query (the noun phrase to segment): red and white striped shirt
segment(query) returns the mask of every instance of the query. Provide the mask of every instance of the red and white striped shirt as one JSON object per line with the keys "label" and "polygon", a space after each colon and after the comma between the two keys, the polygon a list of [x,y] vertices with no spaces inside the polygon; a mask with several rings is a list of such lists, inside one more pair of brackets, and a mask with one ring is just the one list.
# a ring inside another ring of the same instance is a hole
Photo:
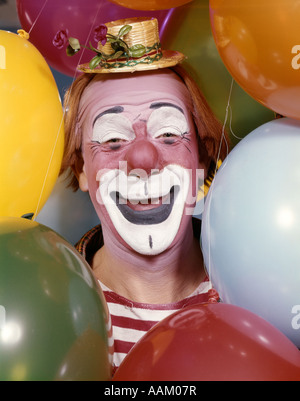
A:
{"label": "red and white striped shirt", "polygon": [[175,312],[187,306],[203,303],[211,302],[212,297],[216,295],[211,291],[212,287],[210,282],[206,279],[193,294],[180,302],[168,304],[146,304],[133,302],[115,293],[109,289],[100,282],[101,287],[104,293],[110,314],[112,325],[112,333],[114,341],[114,354],[113,361],[115,368],[118,368],[130,350],[154,325]]}
{"label": "red and white striped shirt", "polygon": [[[218,298],[218,294],[213,289],[207,277],[200,285],[195,292],[185,299],[176,303],[158,305],[156,304],[146,304],[133,302],[117,294],[99,282],[105,297],[110,315],[112,327],[108,327],[110,346],[111,350],[114,341],[114,347],[113,362],[116,370],[134,345],[142,338],[144,334],[160,321],[179,310],[187,306],[210,302],[216,302]],[[103,246],[103,238],[101,226],[99,225],[90,231],[76,244],[76,248],[90,264],[95,253]],[[201,228],[201,221],[193,219],[194,233],[199,240]]]}

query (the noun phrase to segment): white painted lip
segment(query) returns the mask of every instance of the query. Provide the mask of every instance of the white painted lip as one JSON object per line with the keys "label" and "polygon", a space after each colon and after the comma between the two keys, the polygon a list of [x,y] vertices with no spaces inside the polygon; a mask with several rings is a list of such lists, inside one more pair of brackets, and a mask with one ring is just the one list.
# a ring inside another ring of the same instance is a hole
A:
{"label": "white painted lip", "polygon": [[[96,178],[100,183],[100,189],[101,193],[106,199],[105,206],[110,197],[115,202],[113,194],[118,192],[121,204],[129,202],[133,204],[141,203],[142,204],[157,204],[159,199],[163,198],[165,204],[170,198],[170,192],[173,187],[182,187],[182,176],[178,169],[182,170],[184,168],[174,165],[169,165],[164,170],[159,173],[155,173],[149,176],[149,178],[145,171],[142,177],[134,175],[128,175],[122,170],[110,170],[103,174],[100,170]],[[105,203],[98,197],[98,203]]]}
{"label": "white painted lip", "polygon": [[117,191],[124,200],[134,204],[137,203],[148,203],[152,201],[154,205],[160,197],[161,198],[167,197],[170,193],[172,187],[181,185],[179,178],[175,175],[170,173],[166,168],[161,173],[152,175],[149,178],[145,179],[135,176],[121,177],[120,175]]}

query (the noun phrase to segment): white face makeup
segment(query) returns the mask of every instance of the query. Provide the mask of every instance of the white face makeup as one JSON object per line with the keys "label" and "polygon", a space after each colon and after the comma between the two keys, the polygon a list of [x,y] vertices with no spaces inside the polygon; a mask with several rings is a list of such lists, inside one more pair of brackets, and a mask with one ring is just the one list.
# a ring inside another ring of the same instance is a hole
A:
{"label": "white face makeup", "polygon": [[197,138],[191,111],[191,99],[186,87],[174,72],[166,70],[154,73],[141,74],[130,76],[126,75],[122,78],[94,82],[84,93],[80,114],[81,124],[84,134],[84,173],[88,182],[88,190],[103,227],[104,233],[109,231],[118,235],[129,248],[142,255],[158,255],[170,247],[176,238],[180,241],[181,236],[185,236],[185,230],[191,215],[185,217],[185,210],[193,206],[190,200],[191,189],[195,182],[194,177],[199,163]]}
{"label": "white face makeup", "polygon": [[160,107],[156,110],[154,110],[149,119],[147,126],[147,130],[149,134],[154,138],[158,138],[163,135],[170,134],[170,136],[181,136],[185,134],[189,131],[188,123],[183,113],[179,108],[175,107],[171,107],[165,104],[157,103],[155,107]]}
{"label": "white face makeup", "polygon": [[[98,203],[105,205],[109,215],[117,231],[124,241],[133,249],[139,253],[147,255],[156,255],[168,248],[173,241],[178,231],[190,185],[189,172],[185,169],[176,165],[168,165],[158,175],[156,171],[149,176],[146,172],[136,171],[126,172],[127,166],[123,163],[120,169],[112,170],[102,175],[102,172],[98,173],[99,189],[96,196]],[[170,141],[187,133],[188,129],[188,123],[182,111],[177,107],[170,106],[166,104],[156,103],[152,108],[154,109],[147,123],[147,131],[150,137],[156,139],[166,136]],[[136,138],[131,121],[121,114],[121,108],[115,108],[97,118],[93,131],[93,141],[100,143],[115,143],[132,141]],[[148,205],[144,208],[133,208],[132,205]]]}
{"label": "white face makeup", "polygon": [[95,122],[93,129],[93,141],[101,144],[116,140],[122,141],[120,140],[129,141],[135,139],[135,134],[130,121],[122,114],[118,114],[117,110],[123,110],[120,108],[113,108],[110,113],[105,113],[99,116]]}

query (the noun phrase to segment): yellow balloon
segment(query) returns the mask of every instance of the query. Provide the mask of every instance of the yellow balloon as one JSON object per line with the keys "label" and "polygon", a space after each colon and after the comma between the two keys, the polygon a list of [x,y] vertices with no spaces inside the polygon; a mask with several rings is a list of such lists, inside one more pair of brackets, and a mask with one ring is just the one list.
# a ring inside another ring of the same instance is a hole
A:
{"label": "yellow balloon", "polygon": [[50,195],[58,176],[63,153],[64,139],[63,110],[56,83],[48,65],[37,49],[24,37],[5,31],[0,31],[0,183],[1,192],[0,201],[0,216],[6,216],[19,217],[32,212],[36,217]]}

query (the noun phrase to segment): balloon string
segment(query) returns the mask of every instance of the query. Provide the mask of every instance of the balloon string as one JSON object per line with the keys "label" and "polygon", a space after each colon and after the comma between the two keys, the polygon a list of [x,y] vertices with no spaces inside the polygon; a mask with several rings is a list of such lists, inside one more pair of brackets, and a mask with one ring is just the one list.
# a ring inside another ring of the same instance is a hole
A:
{"label": "balloon string", "polygon": [[[96,23],[96,21],[98,17],[100,11],[102,7],[102,4],[100,3],[94,19],[93,24],[92,24],[86,40],[85,42],[85,46],[87,46],[89,38],[91,35],[93,29]],[[77,68],[81,63],[81,62],[84,52],[82,52],[80,56],[79,63],[78,61]],[[73,81],[75,80],[76,74],[76,70],[75,73],[73,77]]]}
{"label": "balloon string", "polygon": [[[229,95],[227,104],[226,109],[225,117],[222,129],[222,134],[220,143],[217,157],[217,161],[215,169],[215,176],[217,172],[220,165],[219,161],[220,162],[221,161],[220,156],[221,151],[223,143],[223,141],[225,141],[227,152],[227,157],[229,153],[229,146],[227,140],[226,141],[225,131],[228,119],[229,112],[231,109],[231,108],[230,104],[232,95],[234,80],[233,77],[231,83],[230,88]],[[231,118],[232,120],[232,112],[231,114]],[[231,120],[230,121],[230,127],[231,125]]]}
{"label": "balloon string", "polygon": [[[44,190],[49,171],[53,158],[56,147],[57,142],[59,137],[59,135],[63,121],[64,120],[62,120],[58,131],[53,149],[47,171],[45,179],[43,183],[42,189],[37,205],[33,218],[33,220],[35,220],[41,201],[41,200]],[[45,0],[45,1],[35,20],[32,25],[28,33],[28,35],[29,37],[32,31],[39,19],[48,2],[48,0]]]}
{"label": "balloon string", "polygon": [[33,221],[35,221],[40,205],[41,201],[44,191],[47,179],[48,179],[48,177],[50,169],[53,159],[54,155],[56,150],[57,144],[62,127],[64,120],[64,112],[61,120],[54,144],[47,169],[44,181],[42,187],[39,199],[37,205],[34,215]]}
{"label": "balloon string", "polygon": [[[232,111],[230,103],[231,103],[232,92],[233,92],[234,79],[232,77],[229,93],[226,109],[225,117],[222,129],[222,135],[218,152],[217,161],[215,171],[215,176],[217,172],[221,161],[220,156],[222,145],[224,140],[226,145],[227,151],[227,157],[229,153],[229,146],[225,135],[225,131],[228,120],[229,113],[230,111],[230,131],[232,132],[231,126],[232,118]],[[210,223],[208,222],[207,226],[208,248],[208,267],[207,272],[210,279],[211,279],[211,240]],[[206,204],[206,211],[208,217],[212,214],[210,212],[211,202]],[[212,192],[215,181],[213,178],[210,188]],[[223,163],[223,167],[227,162],[227,158],[226,157]],[[201,245],[202,247],[202,242]]]}
{"label": "balloon string", "polygon": [[[40,206],[42,197],[44,192],[50,169],[56,149],[60,133],[61,130],[64,122],[65,114],[67,110],[64,109],[62,118],[60,124],[52,151],[50,159],[41,191],[40,195],[34,215],[33,220],[35,220]],[[87,37],[85,44],[87,44],[87,43],[92,32],[93,27],[95,24],[99,14],[102,5],[100,4],[94,19],[94,23],[92,25]],[[46,0],[44,5],[39,14],[30,31],[32,30],[37,21],[46,5],[48,1],[49,0]],[[70,97],[72,90],[72,86],[74,82],[76,77],[77,71],[75,71],[75,73],[73,77],[73,80],[70,91]],[[78,64],[78,66],[81,62],[82,56],[84,54],[81,54]]]}
{"label": "balloon string", "polygon": [[244,138],[237,136],[233,131],[232,126],[233,112],[232,114],[231,100],[233,88],[234,80],[232,77],[232,79],[230,91],[229,97],[226,109],[226,112],[225,123],[223,127],[223,132],[224,130],[228,120],[228,113],[230,112],[229,126],[230,132],[232,136],[239,140],[241,140]]}
{"label": "balloon string", "polygon": [[[84,46],[87,46],[89,38],[92,32],[93,28],[95,24],[99,14],[102,7],[102,4],[100,3],[94,19],[93,24],[91,24],[91,27],[86,40]],[[66,100],[66,104],[70,103],[69,102],[69,98],[71,97],[73,86],[73,84],[76,78],[77,73],[77,69],[76,69],[72,79],[72,83],[70,89],[70,90],[68,93],[68,97]],[[77,66],[78,67],[81,63],[82,58],[84,54],[84,52],[81,52],[79,60]]]}
{"label": "balloon string", "polygon": [[30,35],[31,32],[39,19],[41,15],[49,0],[45,0],[45,2],[40,11],[38,15],[32,25],[31,28],[28,33]]}

